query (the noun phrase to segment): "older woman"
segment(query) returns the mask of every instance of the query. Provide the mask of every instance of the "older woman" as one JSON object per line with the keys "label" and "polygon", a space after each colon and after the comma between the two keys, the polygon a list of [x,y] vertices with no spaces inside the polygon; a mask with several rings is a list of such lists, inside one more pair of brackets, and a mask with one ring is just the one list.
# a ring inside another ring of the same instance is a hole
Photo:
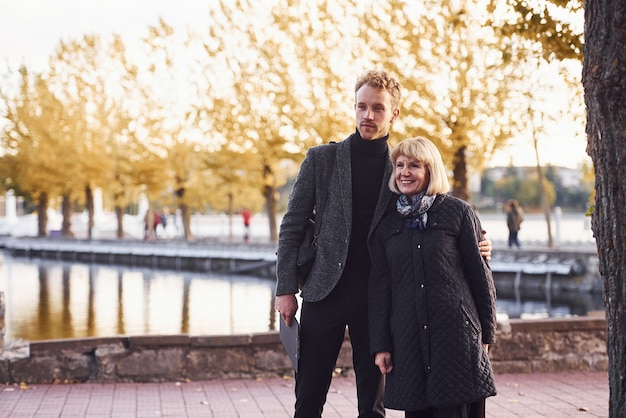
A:
{"label": "older woman", "polygon": [[440,152],[430,140],[420,137],[404,140],[391,153],[394,171],[388,186],[398,195],[397,201],[378,225],[371,242],[372,264],[369,286],[370,349],[381,372],[386,375],[385,407],[405,411],[406,418],[469,418],[484,417],[485,398],[496,394],[494,376],[487,353],[489,344],[494,343],[496,327],[495,290],[491,271],[480,253],[477,243],[483,238],[480,223],[472,207],[466,202],[447,194],[450,188]]}

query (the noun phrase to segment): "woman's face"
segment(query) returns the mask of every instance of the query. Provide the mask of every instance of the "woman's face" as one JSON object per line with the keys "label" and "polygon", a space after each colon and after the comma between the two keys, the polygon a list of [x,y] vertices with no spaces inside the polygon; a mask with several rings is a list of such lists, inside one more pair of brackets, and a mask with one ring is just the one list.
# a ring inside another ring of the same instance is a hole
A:
{"label": "woman's face", "polygon": [[400,192],[410,197],[412,197],[427,189],[430,179],[429,171],[425,164],[426,163],[416,161],[406,156],[400,155],[395,162],[394,172],[396,184]]}

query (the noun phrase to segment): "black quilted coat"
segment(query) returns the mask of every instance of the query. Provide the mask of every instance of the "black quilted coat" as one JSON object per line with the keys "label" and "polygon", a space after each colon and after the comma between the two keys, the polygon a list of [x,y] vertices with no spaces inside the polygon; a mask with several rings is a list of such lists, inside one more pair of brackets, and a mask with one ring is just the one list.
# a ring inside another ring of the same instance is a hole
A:
{"label": "black quilted coat", "polygon": [[459,199],[446,195],[439,195],[429,210],[426,231],[404,227],[404,219],[393,207],[378,226],[371,241],[372,269],[369,284],[369,308],[371,353],[386,351],[392,354],[393,370],[386,376],[385,407],[402,410],[417,410],[473,402],[496,394],[493,372],[483,343],[494,344],[496,327],[495,289],[491,271],[478,250],[477,243],[483,238],[479,221],[470,205]]}

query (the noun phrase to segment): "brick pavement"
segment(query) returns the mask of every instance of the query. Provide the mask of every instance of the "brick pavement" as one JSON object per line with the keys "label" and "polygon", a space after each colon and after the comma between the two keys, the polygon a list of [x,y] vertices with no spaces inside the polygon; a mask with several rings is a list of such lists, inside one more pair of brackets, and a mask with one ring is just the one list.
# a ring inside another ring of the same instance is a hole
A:
{"label": "brick pavement", "polygon": [[[269,379],[265,380],[226,380],[180,383],[115,383],[101,384],[91,383],[59,385],[5,386],[0,389],[0,418],[105,417],[116,418],[149,417],[286,418],[292,417],[294,380]],[[487,418],[537,418],[608,417],[608,377],[606,372],[578,372],[574,373],[530,374],[496,374],[498,395],[487,400]],[[354,378],[334,378],[324,413],[324,418],[356,417],[356,400]],[[402,418],[404,414],[398,411],[388,411],[388,418]]]}

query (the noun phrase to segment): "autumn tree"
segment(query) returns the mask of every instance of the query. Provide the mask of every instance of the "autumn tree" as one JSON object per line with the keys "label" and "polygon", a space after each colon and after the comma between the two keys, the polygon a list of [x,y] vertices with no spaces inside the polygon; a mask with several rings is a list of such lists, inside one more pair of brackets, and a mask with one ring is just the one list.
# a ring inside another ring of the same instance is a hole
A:
{"label": "autumn tree", "polygon": [[[71,215],[69,208],[79,190],[88,213],[87,236],[91,240],[94,223],[94,189],[104,187],[110,183],[113,162],[110,145],[120,128],[120,124],[128,123],[127,119],[120,120],[119,111],[120,103],[115,101],[109,93],[115,83],[107,66],[115,61],[110,60],[99,38],[95,36],[85,36],[80,40],[61,41],[50,61],[49,82],[69,116],[67,120],[68,127],[67,131],[72,147],[78,158],[72,158],[69,162],[72,169],[68,171],[68,183],[76,186],[63,191],[64,202],[63,206],[64,224]],[[70,231],[64,231],[65,236]],[[71,154],[66,159],[71,158]]]}
{"label": "autumn tree", "polygon": [[577,27],[573,22],[571,16],[581,12],[583,8],[583,0],[538,0],[531,2],[524,0],[508,0],[504,2],[497,0],[490,0],[488,11],[493,16],[496,11],[504,6],[510,13],[506,13],[507,19],[503,22],[496,23],[493,18],[488,22],[496,26],[504,37],[510,38],[518,36],[541,46],[541,55],[547,61],[563,60],[570,59],[582,61],[583,53],[583,35],[582,28]]}
{"label": "autumn tree", "polygon": [[235,213],[239,213],[245,208],[257,213],[262,207],[264,200],[258,192],[258,184],[248,179],[257,175],[254,168],[258,166],[257,158],[254,153],[229,149],[222,149],[218,152],[207,152],[204,159],[206,179],[197,185],[210,185],[212,197],[212,207],[217,210],[223,211],[228,214],[229,222],[228,228],[230,241],[234,240],[233,225],[233,218]]}
{"label": "autumn tree", "polygon": [[478,2],[464,3],[452,1],[416,3],[403,0],[394,0],[386,3],[373,2],[370,6],[355,7],[362,15],[361,20],[367,19],[368,24],[361,27],[360,37],[365,40],[360,51],[376,63],[382,63],[384,68],[399,76],[405,95],[402,102],[401,117],[394,127],[401,137],[421,135],[431,138],[436,142],[453,174],[453,195],[469,200],[469,176],[471,172],[480,172],[491,155],[498,149],[505,147],[516,131],[516,113],[519,108],[519,90],[526,88],[521,81],[526,70],[515,66],[511,53],[489,26],[484,25],[484,6]]}
{"label": "autumn tree", "polygon": [[[190,224],[192,210],[205,211],[215,200],[215,190],[210,177],[206,176],[205,155],[213,135],[212,128],[204,129],[202,124],[196,126],[197,118],[193,105],[204,92],[198,93],[196,82],[204,78],[194,58],[196,52],[188,42],[187,33],[178,33],[162,19],[157,24],[150,26],[148,33],[143,39],[143,44],[147,53],[146,62],[137,69],[141,75],[138,87],[141,92],[140,102],[145,116],[150,119],[147,130],[148,136],[154,143],[154,147],[162,155],[161,176],[162,201],[172,201],[180,211],[183,225],[184,238],[189,241],[194,239]],[[160,86],[154,89],[155,82]]]}
{"label": "autumn tree", "polygon": [[[209,32],[202,44],[206,56],[202,58],[204,78],[201,82],[208,96],[197,104],[198,123],[206,126],[212,135],[210,149],[226,153],[247,153],[248,163],[245,167],[247,182],[254,184],[264,198],[269,222],[270,240],[277,241],[277,214],[278,188],[287,181],[280,167],[285,159],[301,161],[303,152],[309,146],[338,139],[336,130],[346,125],[336,115],[337,107],[333,101],[339,99],[333,93],[342,87],[332,72],[328,73],[326,58],[320,53],[338,53],[339,37],[334,44],[323,35],[330,30],[324,30],[320,22],[315,28],[290,17],[298,11],[297,7],[310,7],[311,13],[318,13],[319,2],[309,2],[306,6],[287,1],[277,1],[268,13],[266,5],[243,2],[217,2],[211,10]],[[343,128],[338,135],[346,135]]]}
{"label": "autumn tree", "polygon": [[76,154],[73,150],[70,130],[68,124],[70,117],[63,106],[41,74],[30,75],[28,69],[23,66],[20,70],[20,89],[12,95],[6,91],[1,94],[6,106],[5,118],[7,122],[2,137],[2,146],[4,153],[2,160],[3,171],[9,188],[15,188],[28,195],[37,202],[38,236],[46,237],[48,220],[47,213],[51,199],[67,193],[71,188],[72,168],[69,163],[76,160]]}
{"label": "autumn tree", "polygon": [[609,360],[609,385],[610,391],[609,416],[615,418],[626,416],[626,381],[623,374],[626,369],[626,302],[625,298],[626,256],[626,184],[624,180],[626,176],[626,97],[626,57],[623,52],[626,35],[626,4],[619,0],[587,0],[585,4],[585,23],[584,27],[585,43],[583,67],[583,80],[587,118],[588,152],[593,161],[596,181],[595,209],[592,216],[592,226],[598,249],[601,273],[604,285],[604,302],[608,329],[607,342],[607,352]]}

